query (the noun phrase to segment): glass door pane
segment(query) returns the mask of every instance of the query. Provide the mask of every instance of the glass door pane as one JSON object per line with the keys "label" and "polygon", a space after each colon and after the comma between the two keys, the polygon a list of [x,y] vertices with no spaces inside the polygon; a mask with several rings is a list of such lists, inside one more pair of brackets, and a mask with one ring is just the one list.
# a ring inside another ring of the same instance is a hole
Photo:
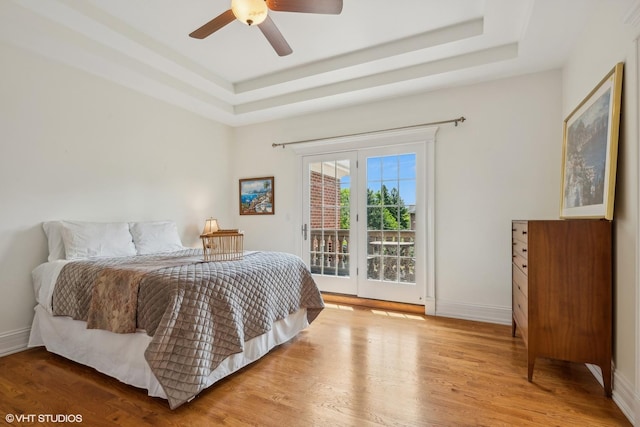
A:
{"label": "glass door pane", "polygon": [[325,291],[356,294],[355,269],[354,244],[351,231],[352,217],[355,213],[355,208],[351,203],[351,196],[353,181],[351,166],[356,164],[353,159],[342,155],[315,156],[305,161],[306,179],[305,187],[307,191],[306,199],[308,203],[305,215],[308,228],[308,238],[304,245],[303,253],[308,254],[305,258],[321,290]]}
{"label": "glass door pane", "polygon": [[415,256],[414,252],[415,238],[416,160],[415,153],[381,157],[371,157],[367,159],[367,238],[368,244],[367,279],[415,285]]}
{"label": "glass door pane", "polygon": [[360,255],[360,263],[365,271],[359,278],[358,295],[362,297],[419,304],[424,302],[424,276],[425,266],[416,262],[418,254],[424,258],[424,242],[417,241],[418,230],[424,229],[424,214],[425,210],[424,183],[424,147],[420,145],[408,145],[401,147],[389,147],[365,150],[359,152],[359,163],[365,166],[360,172],[360,202],[362,207],[361,218],[365,218],[359,226],[360,241],[366,245]]}

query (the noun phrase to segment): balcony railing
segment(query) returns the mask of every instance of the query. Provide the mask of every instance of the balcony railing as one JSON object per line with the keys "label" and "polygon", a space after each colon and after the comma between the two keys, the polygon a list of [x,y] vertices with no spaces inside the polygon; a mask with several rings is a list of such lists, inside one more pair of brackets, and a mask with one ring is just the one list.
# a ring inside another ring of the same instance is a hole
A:
{"label": "balcony railing", "polygon": [[[415,232],[411,230],[368,230],[367,257],[367,279],[372,280],[380,280],[410,284],[415,283]],[[310,241],[310,268],[312,273],[331,276],[349,276],[351,256],[349,238],[349,230],[335,229],[312,229]]]}

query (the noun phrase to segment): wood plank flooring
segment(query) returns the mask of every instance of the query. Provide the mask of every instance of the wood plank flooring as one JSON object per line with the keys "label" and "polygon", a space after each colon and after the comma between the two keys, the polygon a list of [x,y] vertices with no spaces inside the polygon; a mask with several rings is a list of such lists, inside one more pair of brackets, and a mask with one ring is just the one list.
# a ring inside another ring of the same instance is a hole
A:
{"label": "wood plank flooring", "polygon": [[[91,369],[64,359],[39,348],[0,358],[0,425],[6,414],[77,414],[82,416],[82,426],[126,425],[181,426],[225,425],[232,426],[582,426],[622,426],[631,425],[611,399],[604,397],[602,388],[583,365],[542,359],[537,362],[532,384],[526,381],[526,354],[522,339],[511,337],[510,326],[506,326],[397,313],[330,304],[310,327],[257,362],[208,389],[190,403],[171,412],[165,400],[147,397],[145,391],[122,384]],[[41,425],[37,423],[15,423],[12,425]]]}

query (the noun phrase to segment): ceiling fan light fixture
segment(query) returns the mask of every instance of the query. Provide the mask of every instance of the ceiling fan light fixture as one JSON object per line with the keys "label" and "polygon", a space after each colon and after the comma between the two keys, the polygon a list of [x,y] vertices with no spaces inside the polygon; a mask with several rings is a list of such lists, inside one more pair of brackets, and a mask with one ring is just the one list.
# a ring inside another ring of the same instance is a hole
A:
{"label": "ceiling fan light fixture", "polygon": [[258,25],[266,19],[268,11],[268,8],[265,0],[232,0],[231,5],[231,9],[235,17],[240,21],[250,26],[253,25]]}

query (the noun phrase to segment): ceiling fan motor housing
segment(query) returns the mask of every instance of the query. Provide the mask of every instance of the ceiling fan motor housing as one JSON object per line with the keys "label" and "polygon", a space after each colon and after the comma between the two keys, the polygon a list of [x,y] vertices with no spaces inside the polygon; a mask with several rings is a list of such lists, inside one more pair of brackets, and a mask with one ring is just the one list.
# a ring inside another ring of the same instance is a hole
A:
{"label": "ceiling fan motor housing", "polygon": [[265,0],[231,0],[231,9],[235,17],[240,21],[250,26],[253,25],[258,25],[266,19],[268,12],[267,4]]}

